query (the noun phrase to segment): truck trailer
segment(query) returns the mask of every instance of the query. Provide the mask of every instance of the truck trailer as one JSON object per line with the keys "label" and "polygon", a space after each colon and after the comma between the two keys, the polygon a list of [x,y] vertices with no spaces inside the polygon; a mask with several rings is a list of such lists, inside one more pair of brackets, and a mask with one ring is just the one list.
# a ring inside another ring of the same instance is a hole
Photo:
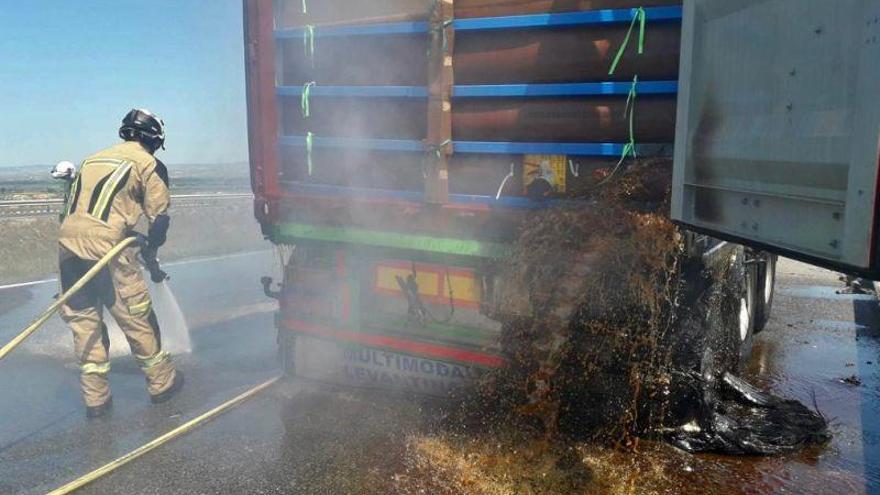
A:
{"label": "truck trailer", "polygon": [[500,339],[505,320],[503,264],[523,225],[547,208],[592,208],[588,191],[601,174],[613,176],[637,159],[674,160],[671,216],[681,226],[687,255],[693,262],[733,278],[739,310],[730,337],[744,356],[752,337],[766,325],[772,305],[777,253],[863,276],[877,277],[876,213],[880,124],[878,3],[874,1],[765,0],[523,0],[244,0],[249,142],[255,215],[266,238],[285,253],[284,280],[262,279],[267,294],[280,302],[276,320],[280,355],[286,371],[308,379],[442,396],[469,386],[490,370],[506,365]]}

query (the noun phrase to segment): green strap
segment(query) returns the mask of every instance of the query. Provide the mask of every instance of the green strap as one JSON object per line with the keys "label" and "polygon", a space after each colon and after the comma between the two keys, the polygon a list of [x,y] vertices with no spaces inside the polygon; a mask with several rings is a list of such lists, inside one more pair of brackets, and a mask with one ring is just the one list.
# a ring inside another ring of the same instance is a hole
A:
{"label": "green strap", "polygon": [[442,150],[448,145],[452,143],[451,139],[447,139],[436,146],[432,146],[428,149],[434,151],[437,159],[440,160],[442,157]]}
{"label": "green strap", "polygon": [[310,92],[312,87],[316,85],[316,82],[312,81],[304,85],[302,90],[301,103],[302,114],[304,118],[310,118]]}
{"label": "green strap", "polygon": [[302,0],[302,13],[304,14],[308,14],[308,11],[307,0]]}
{"label": "green strap", "polygon": [[644,53],[644,45],[646,21],[646,13],[643,7],[639,7],[634,13],[633,19],[630,26],[623,43],[617,53],[608,74],[612,76],[615,72],[621,59],[627,48],[637,21],[640,23],[638,53],[640,55]]}
{"label": "green strap", "polygon": [[313,171],[313,161],[312,157],[313,143],[313,132],[307,132],[306,139],[307,162],[308,168],[308,175],[312,177]]}
{"label": "green strap", "polygon": [[447,34],[447,28],[452,25],[454,21],[450,19],[443,22],[441,26],[441,31],[443,39],[442,40],[442,49],[444,54],[449,53],[449,40]]}
{"label": "green strap", "polygon": [[635,106],[637,95],[638,76],[635,76],[626,102],[625,114],[628,114],[629,141],[624,148],[621,159],[625,159],[630,154],[633,158],[637,158],[634,128],[634,120]]}
{"label": "green strap", "polygon": [[[442,36],[442,47],[441,49],[443,54],[447,54],[449,51],[449,40],[446,29],[453,24],[454,20],[446,20],[436,27],[432,29],[432,36]],[[427,54],[430,58],[433,54],[433,43],[428,46]]]}
{"label": "green strap", "polygon": [[[431,27],[431,36],[442,36],[442,50],[443,54],[448,53],[449,40],[446,32],[446,28],[453,24],[453,20],[449,19],[442,22],[438,25]],[[439,12],[442,8],[440,0],[433,0],[429,15],[430,20],[436,17],[442,17]],[[433,39],[428,47],[427,55],[430,59],[433,55]]]}
{"label": "green strap", "polygon": [[451,139],[447,139],[437,145],[427,145],[425,152],[422,159],[422,168],[423,176],[426,180],[428,177],[428,172],[431,166],[431,159],[432,157],[439,161],[442,159],[443,148],[452,143]]}
{"label": "green strap", "polygon": [[305,56],[309,57],[313,67],[314,65],[315,43],[315,27],[312,25],[306,25],[303,32],[303,40],[304,52]]}

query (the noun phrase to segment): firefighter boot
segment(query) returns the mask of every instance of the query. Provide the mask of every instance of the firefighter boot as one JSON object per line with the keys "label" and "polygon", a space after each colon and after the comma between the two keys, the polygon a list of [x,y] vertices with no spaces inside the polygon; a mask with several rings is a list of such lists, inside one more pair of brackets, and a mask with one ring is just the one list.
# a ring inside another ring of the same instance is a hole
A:
{"label": "firefighter boot", "polygon": [[99,406],[91,407],[86,406],[86,417],[89,419],[95,419],[103,417],[109,413],[112,409],[113,405],[113,400],[111,395],[108,400],[103,404]]}
{"label": "firefighter boot", "polygon": [[176,370],[174,380],[171,385],[167,390],[155,395],[151,395],[151,402],[154,404],[160,404],[166,402],[171,399],[182,389],[184,382],[184,374]]}
{"label": "firefighter boot", "polygon": [[136,358],[141,362],[142,371],[144,372],[152,404],[157,404],[168,401],[179,392],[184,383],[184,379],[183,374],[176,370],[167,353],[162,351],[156,356],[147,360],[143,360],[139,357]]}
{"label": "firefighter boot", "polygon": [[103,416],[108,412],[112,406],[112,397],[110,394],[109,382],[107,377],[110,367],[109,363],[96,364],[94,363],[84,363],[81,367],[81,374],[80,381],[82,389],[84,401],[86,406],[86,414],[87,418],[95,418]]}

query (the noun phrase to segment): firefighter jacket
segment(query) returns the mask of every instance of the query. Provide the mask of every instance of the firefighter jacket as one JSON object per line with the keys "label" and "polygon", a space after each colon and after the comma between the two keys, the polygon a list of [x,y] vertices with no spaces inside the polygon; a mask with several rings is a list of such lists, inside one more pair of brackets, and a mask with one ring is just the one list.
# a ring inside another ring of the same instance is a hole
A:
{"label": "firefighter jacket", "polygon": [[59,241],[62,246],[80,258],[88,260],[98,260],[123,239],[134,229],[142,215],[146,216],[151,225],[159,216],[167,213],[170,203],[168,172],[165,166],[136,141],[128,141],[102,151],[86,159],[82,164],[71,189],[60,231]]}

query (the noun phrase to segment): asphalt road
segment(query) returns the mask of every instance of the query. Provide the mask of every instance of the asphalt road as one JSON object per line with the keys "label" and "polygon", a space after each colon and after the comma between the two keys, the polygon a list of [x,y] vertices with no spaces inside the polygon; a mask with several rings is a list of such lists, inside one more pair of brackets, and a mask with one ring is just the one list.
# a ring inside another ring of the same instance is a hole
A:
{"label": "asphalt road", "polygon": [[[263,296],[257,280],[264,274],[278,274],[278,263],[271,251],[171,266],[172,285],[191,327],[192,352],[175,358],[189,379],[182,396],[162,406],[149,405],[140,373],[130,358],[117,351],[111,378],[116,407],[110,419],[88,422],[83,417],[69,335],[58,320],[0,366],[0,493],[44,493],[110,461],[246,389],[277,374],[272,309]],[[777,458],[732,458],[702,455],[679,476],[683,493],[880,493],[880,320],[877,302],[872,296],[836,294],[842,287],[835,274],[788,261],[780,263],[777,296],[770,325],[759,337],[743,376],[768,389],[815,405],[832,420],[833,441],[824,448]],[[392,412],[413,404],[377,400],[376,414],[343,392],[331,392],[340,399],[327,404],[316,398],[315,385],[288,380],[220,418],[83,489],[82,493],[108,494],[239,493],[328,493],[326,484],[317,478],[332,473],[396,462],[379,454],[366,461],[360,457],[378,437],[403,436]],[[49,301],[55,289],[53,282],[0,290],[0,341],[6,341]],[[366,486],[349,486],[345,492],[368,491]],[[322,415],[334,420],[321,423]]]}

